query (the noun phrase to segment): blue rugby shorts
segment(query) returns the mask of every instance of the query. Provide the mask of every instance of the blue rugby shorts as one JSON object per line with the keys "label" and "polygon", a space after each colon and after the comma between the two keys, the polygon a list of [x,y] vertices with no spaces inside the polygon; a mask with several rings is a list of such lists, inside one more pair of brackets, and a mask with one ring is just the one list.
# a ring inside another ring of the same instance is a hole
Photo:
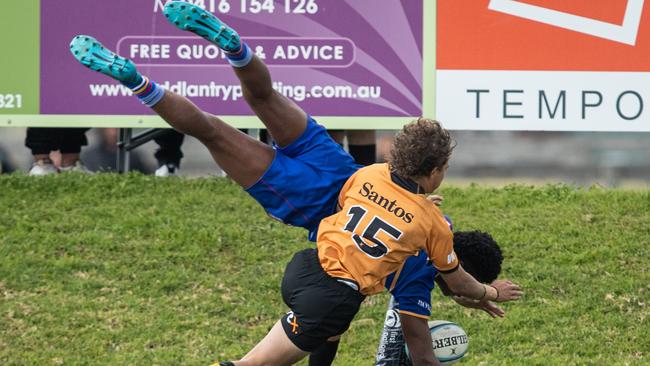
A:
{"label": "blue rugby shorts", "polygon": [[339,193],[342,187],[349,177],[357,171],[359,167],[345,150],[329,136],[326,129],[309,116],[305,132],[296,141],[285,147],[274,146],[276,154],[270,166],[260,179],[246,191],[263,206],[268,214],[286,224],[305,228],[310,231],[309,238],[314,242],[320,221],[335,212]]}

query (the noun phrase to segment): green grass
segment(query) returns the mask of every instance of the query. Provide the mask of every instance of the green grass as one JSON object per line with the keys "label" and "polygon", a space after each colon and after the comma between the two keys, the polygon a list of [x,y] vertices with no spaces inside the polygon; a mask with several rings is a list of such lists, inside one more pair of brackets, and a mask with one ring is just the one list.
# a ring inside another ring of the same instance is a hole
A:
{"label": "green grass", "polygon": [[[225,179],[159,179],[138,175],[66,175],[38,178],[16,175],[0,177],[0,365],[205,365],[218,360],[236,359],[250,349],[286,310],[278,290],[285,264],[293,252],[309,246],[301,229],[289,228],[270,219],[239,187]],[[445,187],[443,210],[453,218],[457,230],[483,229],[492,233],[506,253],[504,275],[522,284],[526,291],[523,301],[505,305],[506,319],[494,320],[479,312],[466,310],[435,293],[433,297],[433,319],[448,319],[460,323],[470,336],[470,350],[462,365],[650,365],[650,195],[647,191],[587,190],[563,186],[532,187],[512,186],[496,189],[471,186],[467,188]],[[372,365],[388,297],[384,294],[367,299],[342,343],[336,365]]]}

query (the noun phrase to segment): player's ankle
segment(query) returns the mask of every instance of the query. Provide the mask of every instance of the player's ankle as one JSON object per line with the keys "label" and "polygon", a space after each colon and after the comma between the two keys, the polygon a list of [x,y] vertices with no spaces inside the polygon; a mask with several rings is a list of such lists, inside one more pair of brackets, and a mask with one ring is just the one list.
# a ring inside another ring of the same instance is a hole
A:
{"label": "player's ankle", "polygon": [[138,74],[140,78],[140,82],[132,86],[127,85],[133,92],[136,97],[145,105],[149,107],[154,107],[163,98],[164,94],[164,89],[152,80]]}
{"label": "player's ankle", "polygon": [[226,52],[226,57],[228,61],[233,67],[237,68],[241,68],[246,66],[252,61],[254,54],[252,50],[246,43],[242,43],[239,50],[234,52]]}

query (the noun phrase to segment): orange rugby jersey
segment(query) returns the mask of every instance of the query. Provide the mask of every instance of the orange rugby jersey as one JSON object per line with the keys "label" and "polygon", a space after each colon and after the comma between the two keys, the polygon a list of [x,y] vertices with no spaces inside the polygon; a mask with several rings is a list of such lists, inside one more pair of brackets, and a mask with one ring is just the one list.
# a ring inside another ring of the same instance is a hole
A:
{"label": "orange rugby jersey", "polygon": [[458,261],[453,249],[453,235],[440,209],[422,194],[417,194],[418,188],[414,182],[404,180],[390,172],[388,164],[376,164],[361,169],[348,179],[343,187],[339,196],[340,211],[322,221],[319,227],[317,241],[319,259],[324,270],[332,277],[351,279],[359,284],[359,290],[367,296],[383,291],[386,276],[399,269],[406,259],[424,249],[438,270],[444,272],[458,268]]}

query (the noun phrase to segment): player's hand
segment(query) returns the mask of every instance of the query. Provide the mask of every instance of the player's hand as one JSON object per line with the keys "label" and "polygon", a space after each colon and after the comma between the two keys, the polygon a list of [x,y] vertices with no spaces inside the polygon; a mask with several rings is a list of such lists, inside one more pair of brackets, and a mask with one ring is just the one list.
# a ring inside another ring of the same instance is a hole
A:
{"label": "player's hand", "polygon": [[480,309],[486,312],[493,318],[499,317],[503,318],[505,315],[505,311],[500,308],[494,303],[490,301],[484,300],[486,301],[481,301],[478,303],[482,306],[478,309]]}
{"label": "player's hand", "polygon": [[483,300],[484,301],[475,300],[460,296],[453,296],[454,301],[461,305],[465,307],[477,309],[485,311],[489,315],[493,318],[500,317],[504,317],[505,313],[504,311],[491,301]]}
{"label": "player's hand", "polygon": [[441,206],[442,203],[444,199],[443,196],[435,194],[434,194],[427,196],[428,201],[429,200],[437,206]]}
{"label": "player's hand", "polygon": [[503,280],[497,280],[491,283],[491,286],[497,290],[497,298],[494,300],[497,302],[501,302],[512,301],[520,299],[523,294],[523,292],[520,286],[510,281],[510,280],[505,279]]}

